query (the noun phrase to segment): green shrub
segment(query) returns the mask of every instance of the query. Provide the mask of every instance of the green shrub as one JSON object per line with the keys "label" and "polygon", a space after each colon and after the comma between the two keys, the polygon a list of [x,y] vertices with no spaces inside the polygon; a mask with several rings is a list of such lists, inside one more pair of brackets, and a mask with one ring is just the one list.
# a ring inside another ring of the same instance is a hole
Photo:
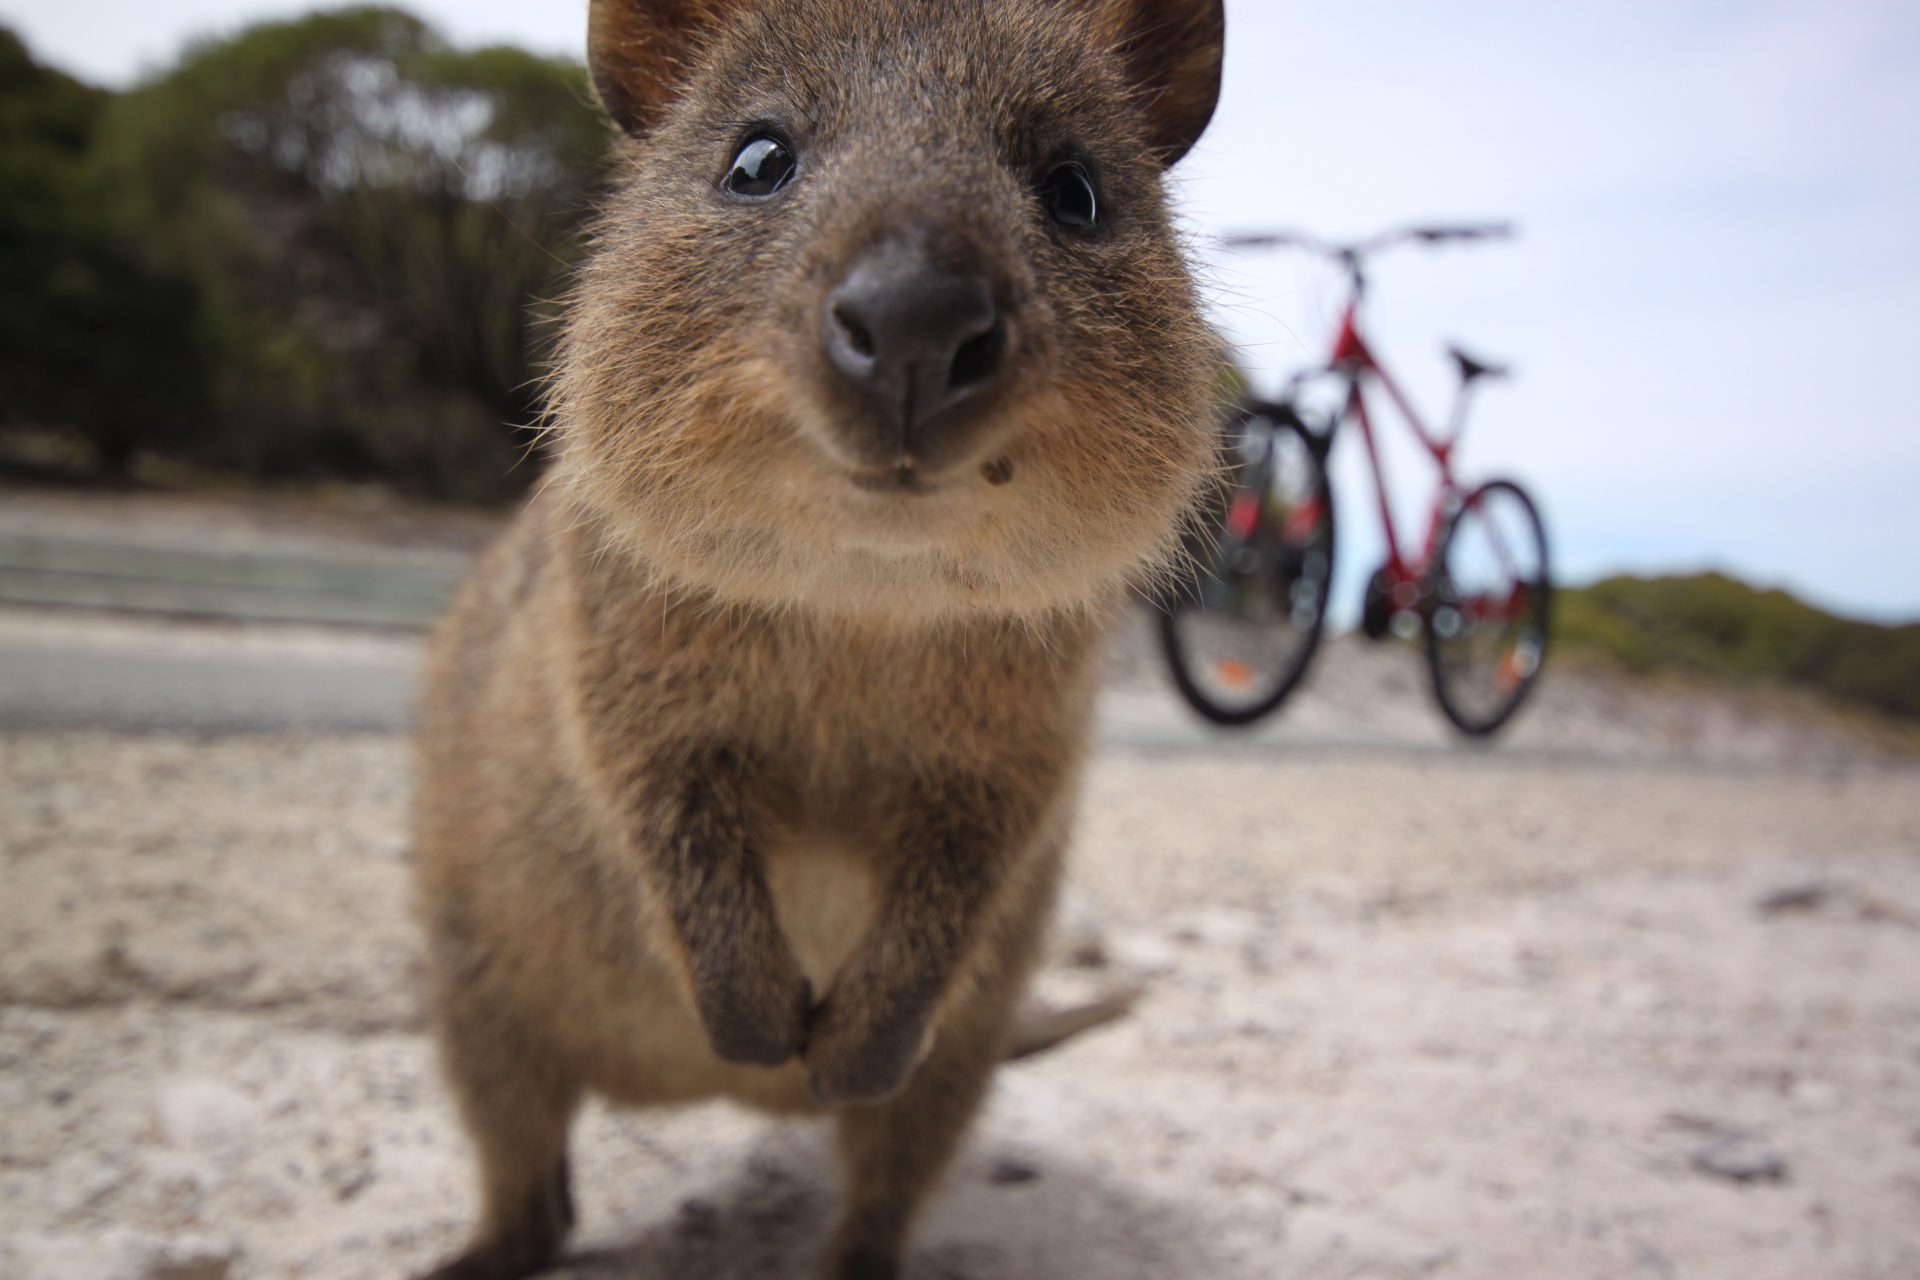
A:
{"label": "green shrub", "polygon": [[206,413],[206,354],[198,324],[199,294],[190,278],[150,268],[118,232],[89,170],[90,157],[109,95],[35,62],[15,35],[0,31],[0,251],[0,430],[60,426],[84,436],[103,471],[121,474],[142,440],[177,439]]}
{"label": "green shrub", "polygon": [[1885,626],[1834,617],[1779,590],[1758,590],[1722,574],[1661,578],[1614,577],[1556,594],[1555,643],[1568,650],[1600,656],[1635,672],[1687,671],[1723,679],[1786,682],[1904,717],[1920,718],[1920,624]]}
{"label": "green shrub", "polygon": [[[45,350],[0,373],[46,372],[23,422],[85,428],[122,457],[139,448],[257,476],[378,478],[409,492],[459,499],[500,498],[526,485],[535,468],[517,465],[539,411],[542,302],[562,292],[599,179],[607,135],[581,66],[509,48],[454,50],[425,22],[394,8],[355,7],[262,24],[190,47],[173,68],[122,95],[107,95],[41,69],[37,81],[17,40],[0,41],[0,170],[8,217],[0,226],[0,339],[37,336]],[[20,116],[54,120],[37,152],[18,141]],[[119,389],[143,386],[181,393],[128,398]]]}

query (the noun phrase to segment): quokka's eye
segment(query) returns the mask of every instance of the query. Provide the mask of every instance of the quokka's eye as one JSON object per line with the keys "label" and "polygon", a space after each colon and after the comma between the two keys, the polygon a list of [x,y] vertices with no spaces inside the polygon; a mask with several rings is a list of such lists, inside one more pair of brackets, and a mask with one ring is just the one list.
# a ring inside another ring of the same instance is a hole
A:
{"label": "quokka's eye", "polygon": [[790,148],[778,139],[766,134],[758,134],[745,142],[735,156],[731,166],[721,183],[722,188],[731,194],[748,198],[763,198],[775,194],[788,184],[797,169],[797,160]]}
{"label": "quokka's eye", "polygon": [[1099,202],[1091,176],[1083,165],[1075,161],[1067,161],[1056,165],[1047,172],[1039,183],[1038,192],[1052,219],[1061,226],[1080,231],[1092,230],[1100,224]]}

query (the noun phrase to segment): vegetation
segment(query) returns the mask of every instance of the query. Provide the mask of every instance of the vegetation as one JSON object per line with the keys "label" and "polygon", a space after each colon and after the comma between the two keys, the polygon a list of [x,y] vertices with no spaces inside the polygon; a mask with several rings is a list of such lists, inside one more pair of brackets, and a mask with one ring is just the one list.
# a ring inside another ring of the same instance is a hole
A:
{"label": "vegetation", "polygon": [[197,291],[189,279],[153,271],[117,233],[89,173],[89,160],[108,95],[35,63],[17,38],[0,29],[0,219],[0,427],[32,421],[57,421],[87,441],[105,469],[123,472],[142,433],[169,439],[206,411],[206,370],[196,329]]}
{"label": "vegetation", "polygon": [[260,25],[189,49],[174,68],[125,94],[107,95],[33,63],[17,40],[0,32],[0,178],[9,192],[0,229],[7,386],[0,431],[55,428],[84,435],[103,471],[123,471],[137,452],[158,453],[257,476],[377,477],[411,493],[468,500],[501,497],[526,483],[531,469],[514,467],[538,411],[541,301],[562,292],[598,178],[605,135],[582,68],[513,49],[453,50],[424,22],[396,9],[359,7]]}
{"label": "vegetation", "polygon": [[1833,697],[1907,718],[1920,719],[1920,623],[1889,627],[1834,617],[1780,590],[1759,590],[1726,576],[1710,574],[1662,578],[1614,577],[1556,594],[1555,645],[1593,654],[1640,673],[1681,671],[1744,681],[1777,681],[1810,688]]}

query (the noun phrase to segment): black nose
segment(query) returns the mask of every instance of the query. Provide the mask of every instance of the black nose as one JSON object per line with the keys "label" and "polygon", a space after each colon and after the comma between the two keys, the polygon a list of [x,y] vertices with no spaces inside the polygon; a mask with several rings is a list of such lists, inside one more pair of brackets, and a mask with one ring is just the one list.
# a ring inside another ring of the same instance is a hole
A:
{"label": "black nose", "polygon": [[948,270],[931,261],[923,248],[904,241],[886,241],[861,256],[826,297],[822,339],[830,362],[850,386],[858,391],[897,435],[899,452],[910,456],[927,449],[930,425],[947,409],[993,384],[1001,364],[1006,334],[987,281],[978,275]]}

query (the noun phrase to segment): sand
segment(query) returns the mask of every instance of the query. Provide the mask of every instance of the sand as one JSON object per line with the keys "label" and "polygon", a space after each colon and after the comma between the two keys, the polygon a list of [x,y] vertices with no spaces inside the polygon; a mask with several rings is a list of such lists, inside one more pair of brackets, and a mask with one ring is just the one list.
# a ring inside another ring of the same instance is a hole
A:
{"label": "sand", "polygon": [[[1633,686],[1597,695],[1574,679],[1504,751],[1458,751],[1439,733],[1289,739],[1266,747],[1109,745],[1089,774],[1067,928],[1040,991],[1058,1001],[1137,981],[1148,993],[1130,1018],[1006,1071],[922,1231],[907,1272],[915,1279],[1333,1277],[1912,1277],[1920,1274],[1920,772],[1827,728]],[[406,914],[408,750],[402,737],[272,733],[202,738],[67,730],[0,733],[0,1272],[8,1277],[372,1277],[404,1275],[457,1246],[474,1213],[467,1156],[421,1029],[415,943]],[[583,1277],[804,1276],[832,1215],[834,1173],[824,1129],[713,1107],[664,1115],[588,1111],[574,1144],[582,1218],[564,1274]],[[1349,687],[1359,659],[1334,666],[1299,714],[1307,725],[1398,724]],[[1428,726],[1410,658],[1398,697]],[[1165,697],[1136,680],[1117,701]]]}

